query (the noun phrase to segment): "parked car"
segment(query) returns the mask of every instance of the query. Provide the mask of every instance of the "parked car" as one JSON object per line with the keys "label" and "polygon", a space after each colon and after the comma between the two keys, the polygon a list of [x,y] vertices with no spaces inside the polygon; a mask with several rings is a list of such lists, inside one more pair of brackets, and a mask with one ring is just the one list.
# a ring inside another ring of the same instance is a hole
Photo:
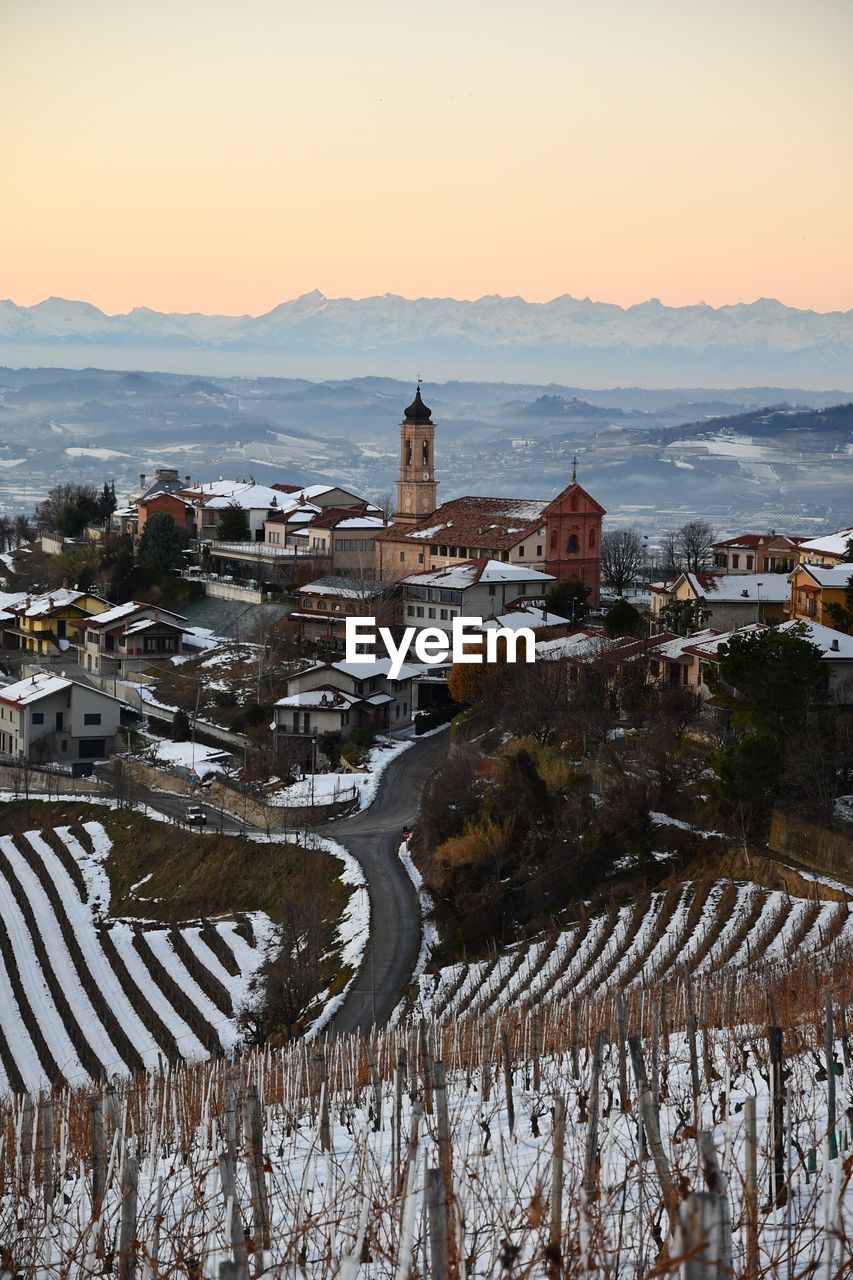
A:
{"label": "parked car", "polygon": [[188,806],[186,813],[186,821],[189,826],[197,826],[202,827],[207,825],[207,816],[205,810],[199,806]]}

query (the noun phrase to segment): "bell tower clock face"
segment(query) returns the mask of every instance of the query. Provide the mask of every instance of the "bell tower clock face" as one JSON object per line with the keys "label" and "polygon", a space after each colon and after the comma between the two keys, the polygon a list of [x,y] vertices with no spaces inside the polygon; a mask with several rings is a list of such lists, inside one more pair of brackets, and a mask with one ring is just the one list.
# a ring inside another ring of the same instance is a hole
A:
{"label": "bell tower clock face", "polygon": [[429,472],[424,470],[423,475],[423,480],[428,482],[429,478]]}

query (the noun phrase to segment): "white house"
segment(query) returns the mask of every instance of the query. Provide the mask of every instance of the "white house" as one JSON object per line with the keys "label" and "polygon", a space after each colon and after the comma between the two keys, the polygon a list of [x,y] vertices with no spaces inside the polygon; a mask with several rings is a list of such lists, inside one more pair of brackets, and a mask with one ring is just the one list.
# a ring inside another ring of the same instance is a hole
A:
{"label": "white house", "polygon": [[0,752],[17,759],[71,763],[104,759],[113,751],[120,722],[121,701],[107,693],[66,677],[40,672],[0,689]]}
{"label": "white house", "polygon": [[390,658],[357,663],[318,663],[287,679],[287,694],[274,704],[274,727],[278,738],[312,738],[324,732],[336,732],[347,738],[356,728],[367,728],[381,733],[403,728],[411,723],[417,699],[417,682],[426,669],[421,665],[403,664],[396,679],[389,678]]}
{"label": "white house", "polygon": [[404,625],[418,628],[437,627],[450,633],[454,617],[499,617],[514,608],[532,606],[544,607],[545,598],[555,581],[552,575],[520,565],[484,558],[411,575],[402,580]]}

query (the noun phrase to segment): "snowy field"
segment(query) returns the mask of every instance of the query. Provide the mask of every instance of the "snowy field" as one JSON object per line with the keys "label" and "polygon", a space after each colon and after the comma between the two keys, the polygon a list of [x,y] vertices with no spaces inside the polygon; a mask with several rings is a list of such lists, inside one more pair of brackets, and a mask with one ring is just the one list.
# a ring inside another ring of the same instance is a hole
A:
{"label": "snowy field", "polygon": [[835,946],[853,947],[853,906],[847,901],[823,901],[799,898],[744,882],[721,881],[679,884],[665,893],[655,892],[607,914],[589,918],[568,929],[500,952],[490,960],[447,966],[435,973],[422,973],[405,1003],[428,1020],[502,1012],[515,1006],[533,1007],[543,1001],[558,1001],[603,992],[645,987],[688,970],[700,979],[722,971],[736,972],[795,955],[802,957],[828,955]]}
{"label": "snowy field", "polygon": [[236,1019],[249,994],[251,981],[277,939],[270,918],[259,912],[170,928],[147,922],[109,919],[110,887],[104,864],[110,849],[109,836],[96,820],[73,831],[65,826],[50,832],[30,831],[21,836],[0,836],[0,1043],[0,1092],[46,1089],[157,1069],[166,1061],[191,1062],[234,1049],[238,1035]]}

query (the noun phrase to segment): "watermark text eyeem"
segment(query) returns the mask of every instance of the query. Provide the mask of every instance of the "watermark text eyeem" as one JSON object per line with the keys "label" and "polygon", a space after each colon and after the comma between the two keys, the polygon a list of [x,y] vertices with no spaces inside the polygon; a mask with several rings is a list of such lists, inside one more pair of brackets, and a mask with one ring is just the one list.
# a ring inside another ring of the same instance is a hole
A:
{"label": "watermark text eyeem", "polygon": [[474,664],[523,661],[529,663],[535,662],[535,637],[532,628],[522,627],[516,629],[493,627],[483,630],[483,618],[457,617],[452,620],[450,633],[439,627],[405,627],[398,642],[389,628],[377,625],[374,617],[356,618],[347,617],[345,621],[345,662],[369,664],[379,659],[390,658],[389,679],[398,679],[406,660],[426,665],[445,665],[449,662]]}

